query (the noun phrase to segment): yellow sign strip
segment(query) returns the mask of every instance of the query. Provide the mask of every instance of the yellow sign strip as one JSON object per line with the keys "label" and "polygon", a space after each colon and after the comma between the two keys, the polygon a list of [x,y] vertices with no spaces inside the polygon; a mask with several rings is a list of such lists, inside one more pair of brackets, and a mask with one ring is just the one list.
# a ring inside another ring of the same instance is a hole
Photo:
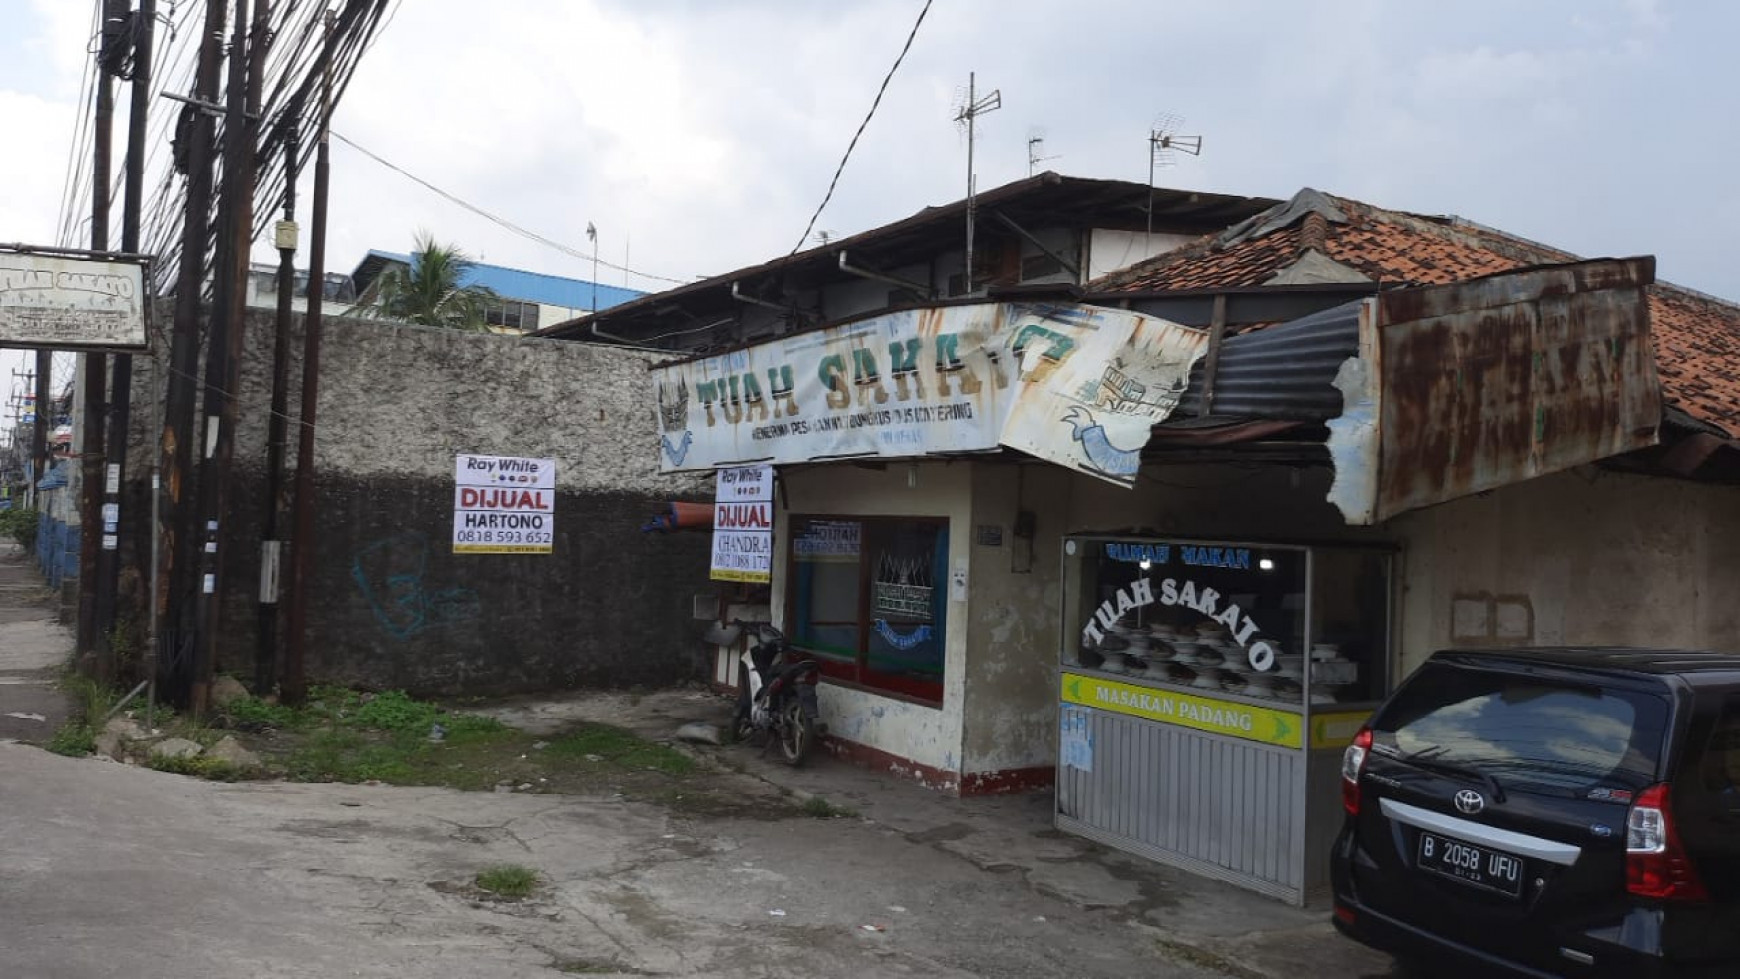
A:
{"label": "yellow sign strip", "polygon": [[1296,713],[1152,688],[1066,672],[1062,676],[1062,699],[1066,702],[1120,713],[1144,719],[1277,746],[1297,748],[1302,746],[1302,716]]}
{"label": "yellow sign strip", "polygon": [[549,554],[553,552],[552,544],[528,544],[522,545],[500,544],[454,544],[453,553],[480,554]]}

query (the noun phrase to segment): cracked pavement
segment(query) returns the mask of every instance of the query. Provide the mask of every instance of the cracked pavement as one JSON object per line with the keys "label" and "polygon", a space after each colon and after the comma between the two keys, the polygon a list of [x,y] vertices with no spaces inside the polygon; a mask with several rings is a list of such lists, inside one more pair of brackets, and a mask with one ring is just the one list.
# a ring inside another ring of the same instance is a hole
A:
{"label": "cracked pavement", "polygon": [[[955,857],[934,841],[865,819],[749,819],[694,816],[621,799],[328,784],[210,783],[92,759],[65,759],[24,745],[0,745],[0,939],[5,975],[43,979],[234,979],[238,977],[519,977],[557,974],[749,977],[988,976],[1200,977],[1217,974],[1171,956],[1146,927],[1045,894],[1016,875]],[[470,883],[478,871],[504,862],[533,867],[545,883],[521,903],[488,899]],[[748,794],[760,784],[741,775]]]}

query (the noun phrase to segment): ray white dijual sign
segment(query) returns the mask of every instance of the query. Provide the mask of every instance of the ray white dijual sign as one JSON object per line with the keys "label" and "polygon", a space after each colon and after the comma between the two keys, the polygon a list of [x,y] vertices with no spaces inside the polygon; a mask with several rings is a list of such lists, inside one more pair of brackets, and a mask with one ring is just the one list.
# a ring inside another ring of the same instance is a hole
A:
{"label": "ray white dijual sign", "polygon": [[73,253],[0,250],[0,346],[70,349],[145,349],[147,345],[145,278],[143,260],[135,258],[121,259],[96,255],[81,257]]}
{"label": "ray white dijual sign", "polygon": [[457,458],[453,531],[453,552],[459,554],[551,554],[553,549],[556,460],[459,454]]}
{"label": "ray white dijual sign", "polygon": [[876,456],[902,457],[995,450],[1003,445],[1125,486],[1133,485],[1151,427],[1171,414],[1186,389],[1191,366],[1206,348],[1206,332],[1129,311],[1089,306],[991,303],[899,311],[656,370],[662,471],[704,470],[757,463],[780,464]]}
{"label": "ray white dijual sign", "polygon": [[717,580],[762,583],[771,582],[773,516],[773,467],[764,465],[718,470],[710,578]]}

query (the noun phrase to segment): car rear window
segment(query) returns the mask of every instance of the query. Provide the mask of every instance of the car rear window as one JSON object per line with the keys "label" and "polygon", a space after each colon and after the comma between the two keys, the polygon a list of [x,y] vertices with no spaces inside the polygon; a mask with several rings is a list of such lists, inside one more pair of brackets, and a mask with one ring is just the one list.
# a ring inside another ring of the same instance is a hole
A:
{"label": "car rear window", "polygon": [[1667,711],[1661,699],[1627,690],[1443,664],[1428,664],[1400,690],[1373,725],[1377,743],[1384,754],[1474,769],[1494,775],[1507,785],[1580,791],[1603,785],[1639,787],[1655,780]]}

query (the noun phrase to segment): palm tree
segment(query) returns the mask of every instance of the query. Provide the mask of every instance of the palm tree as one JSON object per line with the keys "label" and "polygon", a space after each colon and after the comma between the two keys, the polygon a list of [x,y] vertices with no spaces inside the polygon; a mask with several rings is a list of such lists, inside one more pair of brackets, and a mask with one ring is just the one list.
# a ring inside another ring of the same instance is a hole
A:
{"label": "palm tree", "polygon": [[485,287],[460,284],[475,262],[456,246],[439,244],[428,232],[418,232],[410,266],[395,265],[381,273],[372,286],[366,306],[376,316],[415,324],[471,331],[487,331],[486,307],[500,299],[495,292]]}

